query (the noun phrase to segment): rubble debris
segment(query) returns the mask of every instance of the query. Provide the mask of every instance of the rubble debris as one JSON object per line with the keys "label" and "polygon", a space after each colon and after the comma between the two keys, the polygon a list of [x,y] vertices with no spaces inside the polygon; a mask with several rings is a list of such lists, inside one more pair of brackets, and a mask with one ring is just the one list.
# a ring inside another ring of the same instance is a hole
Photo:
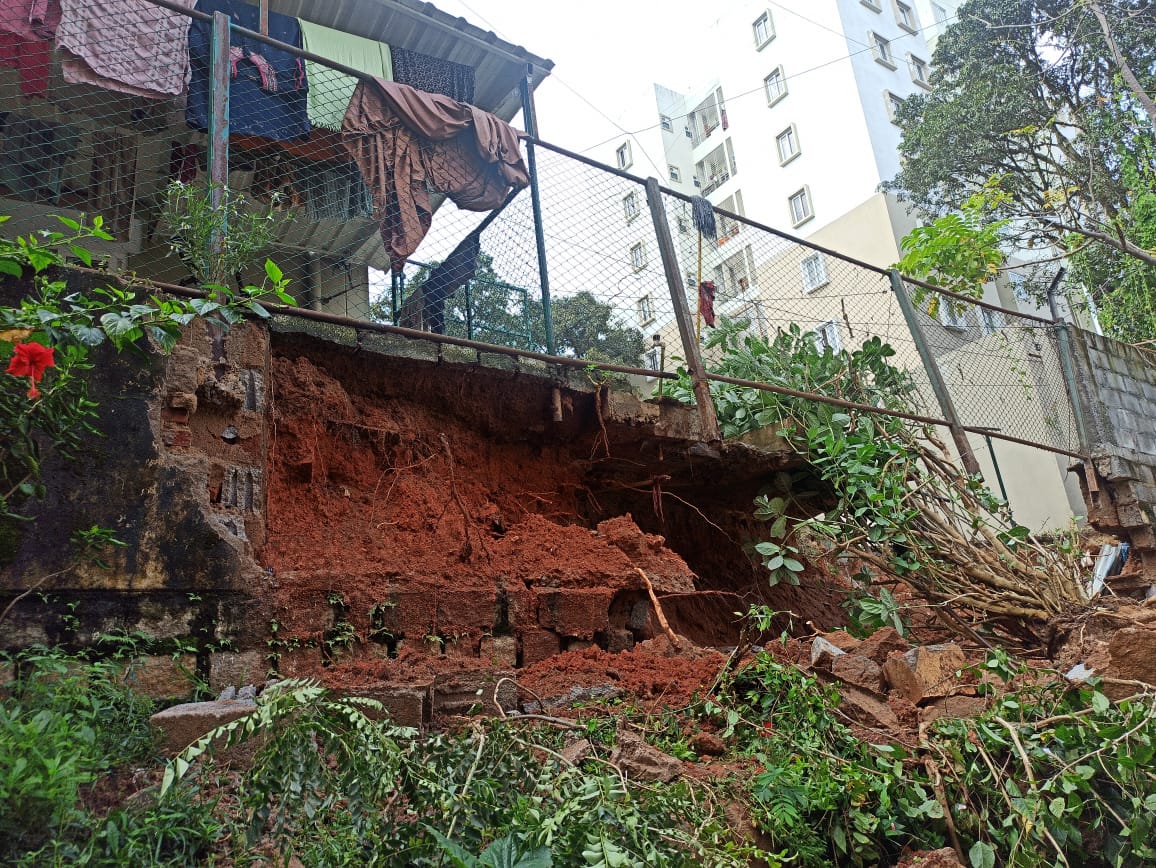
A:
{"label": "rubble debris", "polygon": [[649,745],[642,737],[627,729],[621,728],[618,733],[616,746],[610,757],[610,762],[616,766],[630,779],[649,782],[668,783],[682,774],[683,766],[681,761]]}
{"label": "rubble debris", "polygon": [[812,668],[831,670],[835,658],[847,653],[825,638],[821,636],[815,638],[812,642],[810,659]]}
{"label": "rubble debris", "polygon": [[892,652],[883,665],[883,674],[888,687],[899,692],[912,703],[917,705],[928,699],[948,696],[956,692],[959,685],[959,672],[967,666],[967,660],[961,648],[956,644],[944,644],[915,647],[904,653]]}

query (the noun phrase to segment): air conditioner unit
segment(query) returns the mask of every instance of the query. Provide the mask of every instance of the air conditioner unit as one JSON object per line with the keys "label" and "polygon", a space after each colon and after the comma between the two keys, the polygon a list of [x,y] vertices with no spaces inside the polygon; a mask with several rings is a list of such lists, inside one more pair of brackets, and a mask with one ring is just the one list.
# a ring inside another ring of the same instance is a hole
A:
{"label": "air conditioner unit", "polygon": [[696,187],[701,187],[701,182],[696,176],[693,180],[693,185]]}

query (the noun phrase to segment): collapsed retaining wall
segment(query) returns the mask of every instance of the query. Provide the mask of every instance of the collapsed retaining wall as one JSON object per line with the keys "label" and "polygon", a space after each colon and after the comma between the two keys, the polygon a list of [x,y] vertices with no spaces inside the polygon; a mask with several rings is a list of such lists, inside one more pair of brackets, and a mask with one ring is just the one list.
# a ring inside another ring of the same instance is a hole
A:
{"label": "collapsed retaining wall", "polygon": [[[430,697],[473,703],[476,690],[461,673],[514,669],[587,644],[620,651],[657,633],[644,572],[676,629],[703,644],[727,644],[737,637],[736,612],[757,601],[829,624],[841,615],[829,576],[807,577],[811,587],[769,589],[751,549],[751,499],[761,490],[787,491],[807,470],[780,439],[707,448],[699,442],[696,412],[668,400],[651,402],[594,384],[584,371],[567,374],[513,358],[284,319],[270,325],[246,323],[221,338],[196,322],[170,357],[97,355],[93,393],[102,404],[101,432],[77,463],[53,458],[46,466],[48,493],[33,522],[11,530],[0,558],[0,607],[44,575],[63,573],[20,603],[0,629],[0,648],[42,643],[84,646],[113,631],[140,631],[161,644],[136,677],[154,693],[176,692],[181,668],[196,668],[212,687],[261,681],[272,666],[285,675],[323,674],[333,684],[392,686],[430,712]],[[67,542],[72,531],[95,524],[111,528],[128,545],[111,553],[110,569],[76,564]]]}
{"label": "collapsed retaining wall", "polygon": [[1081,474],[1081,486],[1089,510],[1088,521],[1095,529],[1130,542],[1137,569],[1128,572],[1142,577],[1145,585],[1156,580],[1156,365],[1151,355],[1129,345],[1084,331],[1073,330],[1077,388],[1095,472]]}

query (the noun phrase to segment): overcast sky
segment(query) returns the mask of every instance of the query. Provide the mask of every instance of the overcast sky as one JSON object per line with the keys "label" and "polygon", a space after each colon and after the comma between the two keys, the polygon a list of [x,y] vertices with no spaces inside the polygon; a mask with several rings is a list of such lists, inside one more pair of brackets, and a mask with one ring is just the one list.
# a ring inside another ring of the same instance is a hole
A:
{"label": "overcast sky", "polygon": [[[541,138],[580,152],[608,139],[622,138],[622,132],[615,122],[631,130],[657,122],[652,84],[657,81],[674,88],[688,88],[709,73],[709,59],[695,56],[695,34],[718,15],[708,12],[708,4],[672,0],[662,3],[625,0],[585,0],[562,7],[536,0],[434,0],[436,7],[466,20],[555,63],[553,73],[535,93]],[[604,148],[589,155],[604,158],[609,152]],[[662,162],[661,153],[651,157]]]}

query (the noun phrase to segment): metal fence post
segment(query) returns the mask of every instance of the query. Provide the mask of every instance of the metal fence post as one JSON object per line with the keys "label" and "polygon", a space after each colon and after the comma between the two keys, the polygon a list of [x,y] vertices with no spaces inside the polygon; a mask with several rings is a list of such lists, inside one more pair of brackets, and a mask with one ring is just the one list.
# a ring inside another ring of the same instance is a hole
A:
{"label": "metal fence post", "polygon": [[670,233],[666,212],[658,182],[655,178],[648,178],[645,183],[646,196],[650,209],[665,274],[671,295],[675,314],[700,417],[703,440],[713,443],[720,441],[721,437],[716,411],[705,374],[705,369],[685,293],[672,237]]}
{"label": "metal fence post", "polygon": [[891,286],[908,326],[931,385],[932,390],[939,404],[943,419],[947,421],[950,432],[966,471],[970,476],[982,476],[981,471],[966,432],[961,425],[951,397],[936,360],[930,350],[916,311],[907,293],[902,277],[898,271],[890,270]]}
{"label": "metal fence post", "polygon": [[[211,70],[208,121],[208,169],[209,197],[211,208],[220,214],[220,221],[215,228],[210,243],[212,250],[210,261],[215,263],[224,236],[228,229],[225,216],[222,212],[228,186],[229,145],[230,48],[230,17],[224,13],[216,11],[213,15],[210,57]],[[210,279],[214,282],[224,282],[226,275],[211,274]]]}
{"label": "metal fence post", "polygon": [[1071,407],[1080,451],[1085,454],[1090,454],[1091,439],[1078,386],[1070,326],[1060,317],[1057,300],[1057,289],[1067,269],[1061,268],[1057,273],[1049,286],[1047,293],[1049,308],[1057,338],[1057,346],[1065,388]]}
{"label": "metal fence post", "polygon": [[530,138],[527,142],[527,162],[529,175],[532,207],[543,308],[543,321],[547,353],[556,356],[556,348],[552,317],[550,290],[542,218],[541,200],[538,180],[534,140],[538,133],[532,93],[532,64],[527,63],[526,73],[521,82],[524,121]]}

